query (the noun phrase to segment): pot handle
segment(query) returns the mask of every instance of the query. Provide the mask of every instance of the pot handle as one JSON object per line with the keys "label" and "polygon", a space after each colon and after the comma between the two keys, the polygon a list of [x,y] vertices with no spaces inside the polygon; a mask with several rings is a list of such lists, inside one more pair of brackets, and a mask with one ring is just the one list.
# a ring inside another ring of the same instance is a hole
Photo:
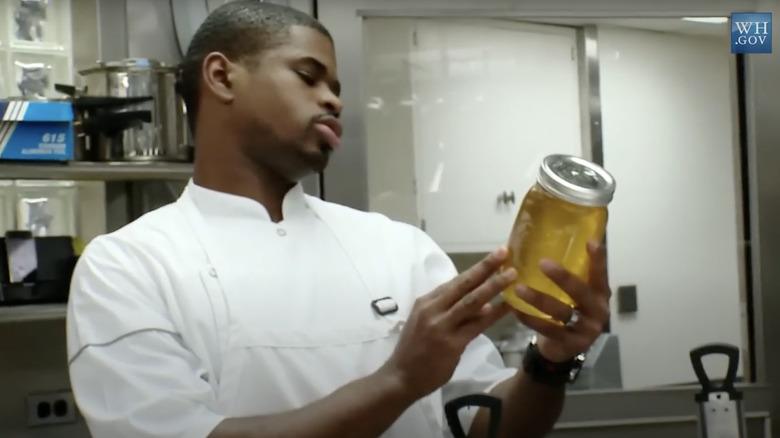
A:
{"label": "pot handle", "polygon": [[502,399],[485,394],[471,394],[454,399],[445,404],[444,409],[447,422],[454,438],[468,438],[459,420],[458,412],[462,407],[475,406],[487,408],[490,414],[490,419],[487,438],[494,438],[498,436],[499,427],[502,413]]}
{"label": "pot handle", "polygon": [[102,133],[110,137],[118,134],[127,129],[139,126],[144,122],[150,123],[152,119],[151,111],[130,111],[124,112],[108,113],[86,118],[82,123],[82,130],[87,135],[93,135]]}
{"label": "pot handle", "polygon": [[83,92],[83,90],[79,90],[74,86],[65,84],[55,83],[54,86],[55,91],[69,96],[74,97]]}

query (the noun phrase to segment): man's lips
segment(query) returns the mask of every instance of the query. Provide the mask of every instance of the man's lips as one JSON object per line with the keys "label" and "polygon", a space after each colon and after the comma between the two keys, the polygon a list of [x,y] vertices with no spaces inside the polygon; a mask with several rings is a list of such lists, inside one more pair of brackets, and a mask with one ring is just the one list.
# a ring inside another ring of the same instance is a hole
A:
{"label": "man's lips", "polygon": [[340,140],[342,133],[342,125],[335,117],[329,116],[317,120],[314,125],[314,127],[327,143],[334,149],[338,148],[340,145]]}

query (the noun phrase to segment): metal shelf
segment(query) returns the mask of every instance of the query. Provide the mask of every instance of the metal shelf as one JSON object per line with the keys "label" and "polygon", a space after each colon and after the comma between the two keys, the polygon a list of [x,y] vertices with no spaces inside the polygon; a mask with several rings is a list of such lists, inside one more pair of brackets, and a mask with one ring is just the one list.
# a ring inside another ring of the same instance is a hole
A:
{"label": "metal shelf", "polygon": [[33,321],[65,319],[66,314],[67,304],[39,304],[35,305],[5,306],[7,307],[0,306],[0,324],[10,322]]}
{"label": "metal shelf", "polygon": [[0,161],[0,179],[42,179],[110,181],[157,180],[187,180],[192,176],[193,167],[191,163],[135,162],[80,162],[58,163],[34,163],[4,162]]}

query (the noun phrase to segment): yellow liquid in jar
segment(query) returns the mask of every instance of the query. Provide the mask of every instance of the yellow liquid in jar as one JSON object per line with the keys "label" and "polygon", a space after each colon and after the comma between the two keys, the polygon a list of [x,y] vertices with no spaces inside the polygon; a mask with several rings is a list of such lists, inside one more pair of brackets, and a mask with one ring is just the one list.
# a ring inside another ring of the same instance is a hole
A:
{"label": "yellow liquid in jar", "polygon": [[517,281],[503,292],[503,298],[510,305],[521,312],[545,319],[552,319],[549,315],[545,314],[518,297],[515,293],[515,285],[524,284],[533,289],[549,295],[570,306],[574,306],[573,300],[539,269],[539,262],[544,258],[553,260],[583,280],[587,280],[590,261],[586,249],[588,239],[603,240],[608,214],[606,207],[581,206],[563,200],[552,195],[537,184],[530,189],[523,201],[512,230],[508,244],[509,256],[504,268],[513,266],[518,272]]}

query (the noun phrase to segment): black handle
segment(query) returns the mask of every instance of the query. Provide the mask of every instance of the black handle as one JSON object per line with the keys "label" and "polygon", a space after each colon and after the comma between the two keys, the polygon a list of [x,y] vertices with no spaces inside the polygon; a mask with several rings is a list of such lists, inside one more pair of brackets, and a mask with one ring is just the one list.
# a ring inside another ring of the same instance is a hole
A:
{"label": "black handle", "polygon": [[71,85],[55,83],[54,86],[55,90],[59,92],[67,95],[73,97],[75,97],[78,91],[75,86]]}
{"label": "black handle", "polygon": [[72,105],[75,110],[84,110],[88,111],[95,110],[100,110],[115,109],[131,105],[138,104],[153,100],[152,96],[130,97],[96,96],[82,96],[76,97],[72,100]]}
{"label": "black handle", "polygon": [[82,122],[82,130],[87,135],[93,135],[99,133],[103,133],[110,137],[130,128],[142,126],[142,122],[151,123],[152,117],[151,111],[130,111],[128,112],[107,113],[100,115],[87,118]]}
{"label": "black handle", "polygon": [[[696,401],[702,401],[706,400],[709,393],[716,392],[728,392],[732,399],[738,399],[742,396],[735,388],[736,375],[739,363],[739,349],[732,345],[726,344],[714,343],[701,346],[690,351],[690,357],[694,371],[702,387],[702,392],[696,395]],[[709,377],[704,369],[702,359],[706,356],[714,354],[722,354],[727,356],[729,361],[726,376],[719,384],[715,384]]]}
{"label": "black handle", "polygon": [[506,204],[510,203],[514,204],[515,202],[515,196],[514,191],[512,191],[508,193],[505,191],[499,195],[498,200],[498,201],[503,203]]}
{"label": "black handle", "polygon": [[79,110],[115,109],[120,107],[142,103],[153,100],[153,96],[117,97],[119,96],[88,96],[84,95],[85,91],[77,89],[75,86],[66,84],[54,84],[55,90],[71,97],[73,109]]}
{"label": "black handle", "polygon": [[458,414],[459,410],[464,407],[473,406],[483,407],[488,409],[490,414],[490,420],[487,438],[494,438],[498,436],[499,427],[502,413],[502,399],[485,394],[473,394],[457,398],[445,404],[444,408],[446,417],[449,427],[453,434],[454,438],[467,438],[466,434],[462,427]]}

